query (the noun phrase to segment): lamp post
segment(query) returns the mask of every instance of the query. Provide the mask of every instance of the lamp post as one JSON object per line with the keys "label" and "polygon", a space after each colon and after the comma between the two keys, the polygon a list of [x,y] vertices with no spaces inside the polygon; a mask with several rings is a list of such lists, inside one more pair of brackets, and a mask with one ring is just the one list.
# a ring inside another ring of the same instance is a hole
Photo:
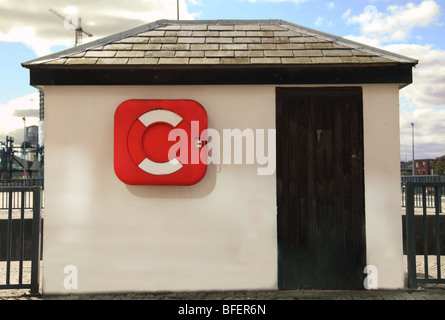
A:
{"label": "lamp post", "polygon": [[22,119],[24,123],[24,133],[23,150],[23,165],[24,175],[24,179],[26,179],[26,170],[25,165],[26,161],[25,157],[26,153],[26,117],[23,117]]}
{"label": "lamp post", "polygon": [[177,0],[177,19],[178,21],[180,17],[179,16],[179,0]]}
{"label": "lamp post", "polygon": [[411,123],[412,129],[412,175],[415,175],[415,162],[414,158],[415,160],[414,153],[414,123]]}

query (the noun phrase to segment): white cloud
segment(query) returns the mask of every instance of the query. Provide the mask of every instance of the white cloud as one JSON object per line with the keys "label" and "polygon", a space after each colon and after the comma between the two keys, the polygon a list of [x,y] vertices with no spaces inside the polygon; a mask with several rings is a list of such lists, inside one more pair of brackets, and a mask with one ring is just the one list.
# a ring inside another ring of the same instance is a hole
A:
{"label": "white cloud", "polygon": [[393,41],[407,41],[411,31],[415,27],[425,27],[435,22],[440,14],[440,6],[433,0],[426,0],[417,5],[410,2],[403,6],[392,5],[387,7],[386,12],[379,12],[375,6],[367,6],[363,12],[355,16],[351,16],[350,9],[343,14],[343,18],[346,19],[348,24],[359,24],[362,35],[372,39],[377,39],[382,43],[387,43]]}
{"label": "white cloud", "polygon": [[445,107],[445,51],[436,49],[430,45],[402,44],[389,45],[384,47],[386,50],[414,58],[419,60],[418,64],[413,70],[413,84],[405,88],[401,92],[401,97],[412,101],[418,107],[424,108],[439,107]]}
{"label": "white cloud", "polygon": [[407,147],[411,153],[411,122],[415,123],[415,155],[416,159],[427,158],[433,159],[439,156],[445,155],[445,141],[443,138],[445,135],[445,51],[439,50],[427,45],[424,46],[411,44],[397,44],[384,47],[387,50],[419,59],[419,63],[413,70],[413,83],[400,91],[401,102],[400,117],[401,147],[401,159],[412,160],[412,155],[405,155]]}
{"label": "white cloud", "polygon": [[[35,111],[39,110],[39,93],[36,92],[22,97],[16,98],[10,101],[6,104],[0,104],[0,141],[5,141],[5,136],[10,135],[15,136],[15,142],[23,141],[23,122],[22,117],[27,114],[31,115],[26,117],[26,126],[37,125],[39,124],[39,119]],[[16,134],[20,132],[20,136]]]}
{"label": "white cloud", "polygon": [[443,138],[445,135],[445,109],[429,108],[422,108],[408,107],[400,109],[400,128],[401,138],[400,142],[401,146],[401,160],[412,161],[412,128],[411,123],[414,123],[414,131],[415,159],[434,159],[445,154],[445,148]]}
{"label": "white cloud", "polygon": [[319,16],[314,23],[316,27],[317,26],[318,27],[322,25],[324,20],[324,18],[320,16]]}
{"label": "white cloud", "polygon": [[348,24],[358,24],[360,28],[360,36],[346,36],[346,38],[419,60],[419,64],[413,69],[413,83],[400,91],[401,108],[400,117],[401,147],[401,159],[411,160],[411,156],[405,154],[407,147],[410,154],[411,140],[411,122],[415,122],[415,153],[416,159],[423,158],[434,158],[445,154],[445,142],[443,138],[445,134],[445,51],[438,49],[431,45],[424,45],[408,44],[409,38],[413,29],[417,27],[425,27],[435,23],[440,13],[440,9],[436,2],[431,0],[425,0],[417,5],[412,3],[401,6],[389,6],[385,12],[378,12],[374,6],[370,6],[359,15],[353,16],[349,9],[342,15]]}
{"label": "white cloud", "polygon": [[187,0],[187,2],[191,5],[202,5],[202,1],[200,0]]}
{"label": "white cloud", "polygon": [[[176,0],[155,1],[151,0],[136,0],[124,2],[116,0],[100,0],[96,1],[78,0],[74,2],[63,0],[47,0],[43,1],[27,0],[18,1],[14,0],[0,0],[0,10],[2,17],[0,21],[0,41],[15,42],[21,42],[26,44],[39,56],[49,53],[51,47],[56,45],[69,46],[74,45],[74,30],[70,28],[66,20],[60,19],[48,10],[53,9],[69,18],[77,15],[82,18],[82,27],[94,36],[93,38],[83,37],[83,42],[86,42],[161,19],[177,19],[177,13]],[[195,15],[188,11],[188,1],[180,0],[180,19],[193,19]],[[199,3],[194,0],[190,3]]]}
{"label": "white cloud", "polygon": [[334,9],[335,7],[335,3],[334,2],[330,2],[326,4],[327,9]]}

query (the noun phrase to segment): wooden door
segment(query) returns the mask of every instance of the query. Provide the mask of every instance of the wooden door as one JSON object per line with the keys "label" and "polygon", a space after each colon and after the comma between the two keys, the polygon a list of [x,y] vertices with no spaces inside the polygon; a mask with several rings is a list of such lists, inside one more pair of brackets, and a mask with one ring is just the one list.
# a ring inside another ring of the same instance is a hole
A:
{"label": "wooden door", "polygon": [[363,270],[366,264],[365,215],[364,210],[364,189],[362,91],[359,87],[338,87],[334,88],[276,88],[277,163],[278,249],[279,289],[363,289]]}

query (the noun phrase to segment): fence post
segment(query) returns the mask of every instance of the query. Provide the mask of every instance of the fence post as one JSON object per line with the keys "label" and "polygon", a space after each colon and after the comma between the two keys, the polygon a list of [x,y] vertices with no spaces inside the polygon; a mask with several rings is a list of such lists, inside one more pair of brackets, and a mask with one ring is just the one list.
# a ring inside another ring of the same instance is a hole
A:
{"label": "fence post", "polygon": [[30,294],[39,294],[40,288],[40,271],[41,231],[41,187],[33,187],[33,210],[32,233],[32,258],[31,265],[31,287]]}
{"label": "fence post", "polygon": [[412,182],[407,182],[406,185],[406,236],[407,256],[408,278],[408,290],[417,290],[416,262],[415,234],[414,217],[414,186]]}

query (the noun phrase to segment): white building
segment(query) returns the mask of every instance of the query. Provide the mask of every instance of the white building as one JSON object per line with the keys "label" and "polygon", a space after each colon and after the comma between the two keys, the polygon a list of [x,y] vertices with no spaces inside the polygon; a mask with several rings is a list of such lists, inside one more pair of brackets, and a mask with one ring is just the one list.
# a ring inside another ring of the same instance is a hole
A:
{"label": "white building", "polygon": [[[371,265],[377,267],[379,288],[403,288],[402,223],[400,212],[399,112],[399,90],[412,82],[412,68],[418,61],[280,20],[214,21],[168,21],[162,20],[47,56],[23,63],[30,70],[31,84],[45,91],[45,212],[43,293],[281,289],[292,288],[363,289],[364,268]],[[202,181],[190,186],[166,185],[128,185],[115,175],[116,146],[115,113],[118,107],[129,100],[146,101],[194,100],[205,109],[209,127],[222,135],[225,128],[276,133],[276,171],[260,176],[257,169],[266,166],[256,160],[253,164],[211,163]],[[67,285],[67,278],[75,272],[77,286]]]}

